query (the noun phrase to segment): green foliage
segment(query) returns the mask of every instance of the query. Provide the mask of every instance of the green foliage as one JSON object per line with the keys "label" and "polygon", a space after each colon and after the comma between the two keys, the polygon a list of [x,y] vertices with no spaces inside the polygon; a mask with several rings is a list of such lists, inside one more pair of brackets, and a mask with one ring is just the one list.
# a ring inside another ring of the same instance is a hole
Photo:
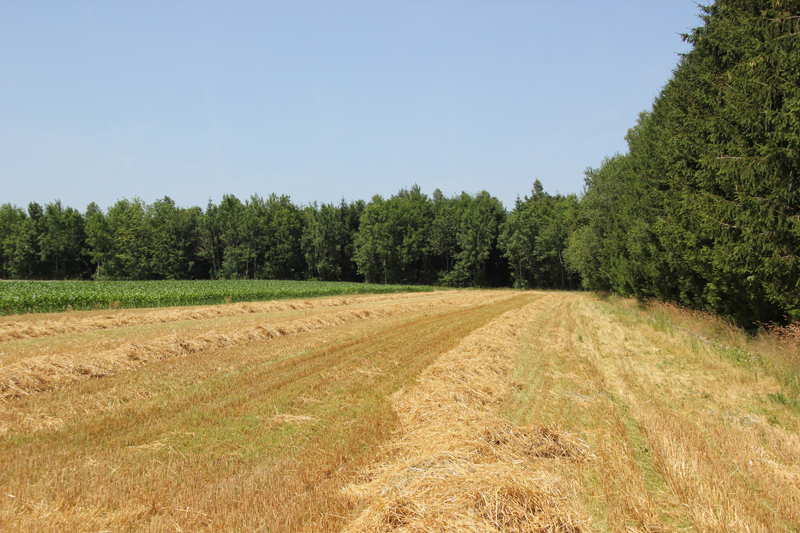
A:
{"label": "green foliage", "polygon": [[454,269],[460,251],[458,236],[464,210],[470,199],[467,194],[459,198],[445,198],[439,189],[435,189],[433,197],[433,219],[429,233],[428,249],[435,261],[438,258],[439,270],[444,272],[445,277]]}
{"label": "green foliage", "polygon": [[104,275],[113,279],[124,279],[141,280],[148,279],[150,272],[146,255],[148,246],[145,222],[146,205],[138,198],[132,200],[124,199],[120,200],[107,211],[106,218],[108,230],[113,246],[104,262],[105,268]]}
{"label": "green foliage", "polygon": [[290,201],[288,196],[277,196],[272,193],[265,203],[266,211],[266,219],[262,219],[261,227],[264,232],[263,247],[256,252],[264,257],[264,265],[258,272],[258,277],[264,279],[299,279],[304,277],[306,266],[301,247],[304,220],[302,211]]}
{"label": "green foliage", "polygon": [[354,239],[359,227],[360,218],[365,208],[365,203],[361,201],[349,204],[342,200],[341,205],[325,204],[319,206],[315,203],[305,209],[304,214],[305,220],[301,242],[301,248],[307,264],[309,277],[325,281],[358,281],[358,275],[355,264],[352,259],[354,252]]}
{"label": "green foliage", "polygon": [[179,208],[168,196],[146,207],[146,218],[148,233],[146,257],[147,255],[151,279],[182,279],[194,277],[199,273],[197,251],[199,244],[199,230],[202,213],[198,207],[187,209]]}
{"label": "green foliage", "polygon": [[524,288],[530,287],[572,289],[574,280],[574,273],[568,269],[565,252],[569,236],[576,222],[578,202],[574,195],[564,197],[560,195],[552,196],[544,192],[540,182],[536,179],[532,196],[517,200],[515,208],[501,228],[499,239],[499,245],[510,264],[515,287]]}
{"label": "green foliage", "polygon": [[367,281],[385,283],[431,283],[437,280],[448,285],[501,285],[507,282],[507,267],[496,246],[498,228],[507,215],[499,202],[485,192],[474,197],[466,193],[447,199],[437,190],[432,201],[416,186],[400,191],[386,201],[376,196],[373,201],[296,207],[287,196],[252,196],[245,202],[226,194],[218,205],[210,201],[204,213],[199,207],[180,208],[167,196],[148,205],[138,198],[118,200],[105,214],[95,203],[88,204],[85,215],[56,201],[44,207],[32,202],[27,213],[8,204],[0,207],[0,263],[4,278],[31,279],[154,280],[187,279],[315,279],[329,281]]}
{"label": "green foliage", "polygon": [[502,261],[497,245],[499,230],[506,217],[506,212],[499,200],[491,195],[486,191],[482,191],[471,200],[463,213],[460,229],[457,237],[460,248],[457,267],[462,270],[470,273],[472,284],[477,286],[502,284],[507,276],[506,263]]}
{"label": "green foliage", "polygon": [[800,249],[800,200],[798,196],[800,157],[800,4],[775,0],[720,0],[702,9],[704,25],[684,37],[694,46],[683,58],[648,114],[643,114],[628,136],[629,154],[605,161],[601,168],[588,171],[579,227],[570,239],[567,256],[589,289],[609,289],[643,298],[656,297],[731,316],[743,325],[800,317],[800,271],[796,252]]}
{"label": "green foliage", "polygon": [[228,279],[237,279],[241,277],[249,277],[249,260],[250,252],[249,248],[253,244],[246,241],[246,228],[244,224],[245,207],[240,200],[233,195],[224,195],[217,212],[217,219],[223,251],[221,269],[221,277]]}
{"label": "green foliage", "polygon": [[375,195],[363,212],[354,244],[354,260],[358,266],[358,270],[369,282],[398,283],[429,283],[436,280],[441,284],[450,286],[485,285],[502,285],[508,282],[507,265],[497,248],[498,230],[507,215],[501,203],[484,190],[474,197],[466,193],[447,199],[437,190],[432,201],[416,185],[409,190],[403,189],[387,200]]}
{"label": "green foliage", "polygon": [[222,238],[222,233],[221,218],[219,212],[219,207],[210,200],[204,215],[201,220],[198,256],[207,263],[210,269],[210,276],[214,279],[218,279],[222,277],[222,267],[225,247]]}
{"label": "green foliage", "polygon": [[42,263],[42,255],[40,237],[43,232],[44,213],[42,207],[37,202],[29,203],[27,214],[28,216],[23,219],[18,230],[18,236],[11,266],[12,277],[19,278],[42,278],[46,267]]}
{"label": "green foliage", "polygon": [[301,241],[304,224],[303,213],[287,196],[271,195],[265,199],[254,194],[245,204],[232,195],[225,195],[219,206],[210,202],[204,216],[200,216],[198,241],[196,246],[198,258],[206,261],[210,268],[212,277],[226,279],[296,279],[304,277],[306,267],[301,248]]}
{"label": "green foliage", "polygon": [[107,219],[100,208],[93,202],[87,206],[85,217],[86,245],[84,253],[95,266],[92,276],[95,279],[102,279],[105,274],[105,264],[112,256],[114,246],[113,237],[111,234]]}
{"label": "green foliage", "polygon": [[358,267],[358,272],[363,275],[368,282],[399,283],[418,282],[426,277],[428,262],[427,251],[432,213],[432,204],[426,195],[422,194],[417,185],[408,190],[403,189],[386,201],[381,196],[375,196],[365,209],[362,215],[354,243],[354,260]]}
{"label": "green foliage", "polygon": [[7,203],[0,206],[0,278],[7,279],[13,275],[16,252],[21,236],[21,232],[23,224],[27,216],[25,212],[21,209]]}

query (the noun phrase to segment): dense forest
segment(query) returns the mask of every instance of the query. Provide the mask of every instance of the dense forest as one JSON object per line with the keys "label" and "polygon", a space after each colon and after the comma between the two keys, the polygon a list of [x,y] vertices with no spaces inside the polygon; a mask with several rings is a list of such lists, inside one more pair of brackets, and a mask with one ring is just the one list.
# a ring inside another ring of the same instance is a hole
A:
{"label": "dense forest", "polygon": [[733,317],[741,324],[800,319],[800,271],[797,264],[800,247],[800,40],[800,2],[776,0],[722,0],[702,9],[702,25],[684,36],[693,49],[684,55],[649,112],[644,113],[628,134],[629,153],[604,160],[600,168],[588,170],[580,211],[581,221],[569,240],[568,257],[588,288],[607,289],[644,298],[663,299]]}
{"label": "dense forest", "polygon": [[31,202],[26,211],[6,203],[0,207],[0,265],[3,278],[30,279],[314,279],[328,281],[365,281],[375,283],[420,283],[453,286],[506,286],[514,280],[516,286],[558,288],[579,287],[575,274],[568,271],[563,252],[578,205],[576,196],[549,196],[536,181],[533,197],[520,200],[511,215],[487,191],[447,198],[438,190],[429,198],[416,185],[385,199],[377,195],[367,202],[295,206],[287,196],[252,197],[244,202],[229,194],[218,204],[209,203],[206,209],[178,207],[168,196],[149,205],[138,199],[119,201],[104,212],[93,203],[82,213],[57,201],[42,206]]}
{"label": "dense forest", "polygon": [[529,197],[519,198],[510,212],[488,192],[447,197],[437,190],[429,197],[416,185],[386,199],[297,206],[287,196],[252,197],[243,202],[231,194],[205,207],[179,208],[168,196],[149,205],[136,198],[120,200],[104,212],[92,202],[82,213],[57,201],[42,206],[32,202],[26,210],[6,203],[0,207],[0,277],[27,279],[183,279],[218,278],[309,279],[396,283],[431,283],[449,286],[499,286],[607,290],[644,299],[658,298],[729,316],[744,325],[800,319],[800,201],[800,2],[776,0],[721,0],[701,8],[701,25],[684,36],[693,48],[684,54],[652,107],[627,134],[628,152],[605,159],[598,168],[587,169],[582,195],[549,195],[536,180]]}

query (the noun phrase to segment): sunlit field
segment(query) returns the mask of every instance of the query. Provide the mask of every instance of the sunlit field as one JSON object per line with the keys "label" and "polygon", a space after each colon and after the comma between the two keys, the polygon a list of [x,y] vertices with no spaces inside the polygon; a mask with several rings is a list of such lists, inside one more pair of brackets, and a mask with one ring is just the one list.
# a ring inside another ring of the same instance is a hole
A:
{"label": "sunlit field", "polygon": [[522,291],[443,291],[381,295],[360,295],[157,309],[116,309],[0,317],[0,530],[5,531],[685,531],[797,531],[800,526],[800,450],[796,347],[777,335],[753,338],[711,317],[663,305],[642,307],[633,302],[578,293]]}

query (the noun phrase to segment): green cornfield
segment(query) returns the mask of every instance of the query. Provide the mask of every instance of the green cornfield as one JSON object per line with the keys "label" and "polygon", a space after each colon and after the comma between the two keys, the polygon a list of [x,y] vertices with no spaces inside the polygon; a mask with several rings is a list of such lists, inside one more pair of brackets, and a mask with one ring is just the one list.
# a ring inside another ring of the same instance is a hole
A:
{"label": "green cornfield", "polygon": [[69,310],[85,310],[111,308],[133,308],[202,305],[237,302],[320,297],[353,294],[372,294],[431,291],[433,287],[425,286],[389,285],[337,282],[263,280],[201,280],[193,281],[0,281],[0,313],[5,315],[38,312],[59,312]]}

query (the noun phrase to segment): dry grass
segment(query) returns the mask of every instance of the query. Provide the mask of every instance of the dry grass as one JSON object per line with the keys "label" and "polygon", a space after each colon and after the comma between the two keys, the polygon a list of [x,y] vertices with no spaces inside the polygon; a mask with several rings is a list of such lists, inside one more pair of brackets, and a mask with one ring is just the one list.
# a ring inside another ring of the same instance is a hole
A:
{"label": "dry grass", "polygon": [[[410,313],[445,305],[460,305],[476,300],[475,294],[455,297],[431,299],[365,308],[340,310],[332,313],[320,314],[295,320],[275,320],[240,323],[230,326],[201,331],[176,330],[156,338],[143,341],[138,339],[128,340],[106,351],[82,350],[71,353],[62,352],[43,355],[28,356],[0,366],[0,399],[9,399],[47,390],[69,383],[90,378],[102,377],[136,369],[151,362],[178,357],[185,357],[209,350],[243,345],[293,334],[320,330],[359,320],[387,317]],[[334,302],[336,306],[343,305],[343,298]],[[386,298],[391,302],[397,298]],[[254,304],[240,304],[250,307]],[[289,302],[290,307],[296,304]]]}
{"label": "dry grass", "polygon": [[797,531],[800,527],[800,449],[798,445],[798,411],[771,399],[782,384],[761,366],[759,354],[744,361],[732,354],[734,348],[756,350],[744,333],[712,317],[667,307],[643,313],[628,302],[595,302],[575,297],[565,298],[548,313],[533,318],[527,333],[528,349],[521,352],[516,378],[524,384],[507,405],[509,419],[522,423],[550,423],[581,435],[597,458],[582,467],[580,494],[591,511],[595,529],[611,531]]}
{"label": "dry grass", "polygon": [[576,503],[574,488],[561,480],[548,463],[582,461],[588,452],[574,437],[547,427],[516,427],[494,418],[494,410],[509,390],[507,377],[513,366],[518,334],[525,329],[536,304],[509,312],[465,338],[455,349],[441,357],[421,375],[416,385],[395,395],[393,402],[402,431],[383,448],[382,460],[367,473],[367,481],[348,488],[348,495],[368,508],[344,530],[354,532],[387,531],[401,528],[405,531],[588,531],[587,515]]}
{"label": "dry grass", "polygon": [[[442,531],[787,532],[800,530],[800,414],[789,382],[773,370],[794,354],[783,336],[752,338],[712,317],[686,314],[681,309],[643,310],[626,301],[599,301],[586,294],[477,292],[355,303],[337,307],[251,314],[54,336],[3,343],[3,350],[18,362],[31,357],[78,356],[85,340],[87,362],[119,341],[160,350],[197,341],[197,351],[169,355],[99,379],[65,378],[57,387],[0,401],[0,531]],[[263,328],[283,328],[282,334],[214,343]]]}
{"label": "dry grass", "polygon": [[648,318],[656,323],[662,329],[668,326],[673,329],[677,329],[694,336],[702,342],[720,347],[739,360],[757,359],[762,369],[772,374],[796,396],[800,395],[800,323],[794,323],[786,326],[766,325],[754,334],[749,334],[728,320],[703,311],[689,309],[670,303],[652,301],[644,305],[629,299],[614,299],[616,304]]}
{"label": "dry grass", "polygon": [[412,381],[428,364],[466,335],[506,311],[530,302],[531,295],[496,293],[475,296],[472,302],[457,297],[452,305],[422,307],[374,320],[353,320],[329,328],[206,350],[188,357],[170,358],[101,379],[83,380],[49,391],[0,402],[0,419],[7,429],[0,442],[0,530],[19,531],[337,531],[357,510],[341,490],[373,459],[380,445],[396,427],[388,396]]}
{"label": "dry grass", "polygon": [[770,330],[769,333],[775,337],[782,346],[785,351],[790,354],[792,359],[800,363],[800,323],[794,323],[783,327],[777,327]]}
{"label": "dry grass", "polygon": [[375,295],[361,295],[345,297],[259,302],[247,302],[223,305],[163,308],[155,309],[130,309],[110,311],[92,311],[18,315],[0,317],[0,342],[79,333],[90,331],[129,327],[139,325],[187,321],[255,314],[346,306],[356,304],[383,303],[388,301],[420,299],[417,293],[407,294]]}

